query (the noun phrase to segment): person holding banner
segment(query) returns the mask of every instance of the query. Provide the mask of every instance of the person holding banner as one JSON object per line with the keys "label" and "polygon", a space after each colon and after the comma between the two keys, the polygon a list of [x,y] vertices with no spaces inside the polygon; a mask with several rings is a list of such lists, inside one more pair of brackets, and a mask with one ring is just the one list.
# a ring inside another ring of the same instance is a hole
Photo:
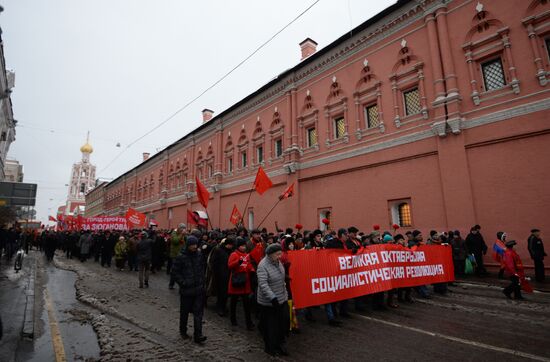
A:
{"label": "person holding banner", "polygon": [[266,249],[266,255],[260,262],[257,269],[258,286],[257,301],[261,308],[260,328],[264,341],[265,346],[264,351],[270,355],[274,356],[278,354],[285,355],[289,355],[285,345],[285,336],[288,324],[288,297],[285,280],[285,271],[280,259],[282,255],[282,251],[281,244],[270,244]]}
{"label": "person holding banner", "polygon": [[254,325],[252,321],[251,314],[250,295],[252,294],[251,281],[251,275],[255,270],[250,259],[250,255],[246,253],[246,243],[244,239],[238,238],[236,245],[236,249],[230,256],[227,264],[230,271],[231,272],[228,285],[228,293],[230,296],[230,317],[232,326],[237,326],[236,313],[236,307],[239,299],[242,300],[244,309],[246,324],[248,330],[254,330]]}

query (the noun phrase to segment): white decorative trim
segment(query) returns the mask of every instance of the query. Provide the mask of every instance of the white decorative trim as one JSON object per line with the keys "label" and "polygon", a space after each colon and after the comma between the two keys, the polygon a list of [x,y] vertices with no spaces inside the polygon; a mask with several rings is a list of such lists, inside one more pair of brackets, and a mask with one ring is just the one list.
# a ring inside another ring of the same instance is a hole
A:
{"label": "white decorative trim", "polygon": [[550,109],[550,98],[543,100],[525,104],[504,110],[495,112],[476,118],[465,120],[462,124],[462,129],[467,129],[489,124],[532,113]]}
{"label": "white decorative trim", "polygon": [[298,164],[298,168],[301,170],[313,167],[354,157],[393,147],[418,141],[428,138],[433,137],[432,129],[417,132],[376,144],[369,145],[334,155],[322,158],[304,162]]}

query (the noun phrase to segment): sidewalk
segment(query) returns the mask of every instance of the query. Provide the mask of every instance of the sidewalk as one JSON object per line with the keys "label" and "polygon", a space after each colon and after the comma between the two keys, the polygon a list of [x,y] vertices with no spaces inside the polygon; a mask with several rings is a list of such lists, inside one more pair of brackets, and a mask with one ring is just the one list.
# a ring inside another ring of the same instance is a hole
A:
{"label": "sidewalk", "polygon": [[[469,283],[492,286],[505,287],[510,284],[509,278],[498,279],[497,274],[492,272],[488,276],[482,277],[474,275],[469,275],[458,277],[455,282],[462,283]],[[532,285],[534,290],[539,292],[550,293],[550,277],[544,283],[536,282],[532,276],[531,277],[530,284]]]}

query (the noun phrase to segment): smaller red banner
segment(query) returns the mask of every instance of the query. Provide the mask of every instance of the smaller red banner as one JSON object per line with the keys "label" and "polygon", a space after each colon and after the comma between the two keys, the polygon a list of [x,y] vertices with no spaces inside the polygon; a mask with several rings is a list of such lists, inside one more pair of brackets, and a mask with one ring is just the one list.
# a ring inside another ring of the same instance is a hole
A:
{"label": "smaller red banner", "polygon": [[132,208],[129,208],[125,216],[128,222],[128,225],[132,227],[142,228],[145,227],[146,219],[146,215]]}

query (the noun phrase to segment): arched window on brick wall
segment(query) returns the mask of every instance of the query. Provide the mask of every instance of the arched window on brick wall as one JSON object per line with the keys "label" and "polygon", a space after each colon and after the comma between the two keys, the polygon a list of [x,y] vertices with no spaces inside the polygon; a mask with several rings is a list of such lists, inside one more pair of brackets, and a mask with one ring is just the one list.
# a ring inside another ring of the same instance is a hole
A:
{"label": "arched window on brick wall", "polygon": [[354,99],[356,115],[356,137],[359,140],[368,135],[385,132],[385,127],[383,118],[383,114],[381,98],[381,83],[374,74],[368,60],[364,58],[360,79],[356,85],[356,89],[354,93]]}
{"label": "arched window on brick wall", "polygon": [[546,86],[550,73],[550,27],[544,26],[550,19],[550,1],[544,0],[533,0],[528,7],[525,16],[523,22],[528,34],[532,55],[537,77],[541,86]]}
{"label": "arched window on brick wall", "polygon": [[349,143],[349,115],[347,103],[347,98],[341,88],[336,76],[333,76],[324,108],[324,113],[327,124],[325,143],[328,148],[339,143]]}
{"label": "arched window on brick wall", "polygon": [[283,151],[284,129],[284,125],[279,112],[278,107],[275,107],[274,110],[272,122],[271,122],[269,131],[270,139],[270,156],[269,163],[271,164],[276,161],[283,159]]}
{"label": "arched window on brick wall", "polygon": [[231,133],[229,130],[228,135],[224,149],[224,166],[225,174],[228,175],[232,175],[234,170],[234,147],[231,135]]}
{"label": "arched window on brick wall", "polygon": [[301,108],[300,114],[298,118],[299,136],[299,143],[303,154],[316,151],[320,150],[319,141],[319,118],[318,116],[319,112],[314,102],[313,98],[309,89],[307,89],[303,105]]}
{"label": "arched window on brick wall", "polygon": [[255,126],[252,138],[253,150],[252,156],[252,160],[253,166],[263,165],[265,160],[265,135],[260,121],[260,117],[258,116]]}
{"label": "arched window on brick wall", "polygon": [[471,22],[471,27],[465,38],[465,42],[462,47],[465,55],[471,87],[471,97],[474,104],[479,105],[486,99],[491,99],[496,95],[501,95],[507,93],[519,94],[520,89],[512,56],[509,34],[509,28],[499,20],[495,18],[486,10],[482,4],[478,3],[475,8],[475,15]]}

